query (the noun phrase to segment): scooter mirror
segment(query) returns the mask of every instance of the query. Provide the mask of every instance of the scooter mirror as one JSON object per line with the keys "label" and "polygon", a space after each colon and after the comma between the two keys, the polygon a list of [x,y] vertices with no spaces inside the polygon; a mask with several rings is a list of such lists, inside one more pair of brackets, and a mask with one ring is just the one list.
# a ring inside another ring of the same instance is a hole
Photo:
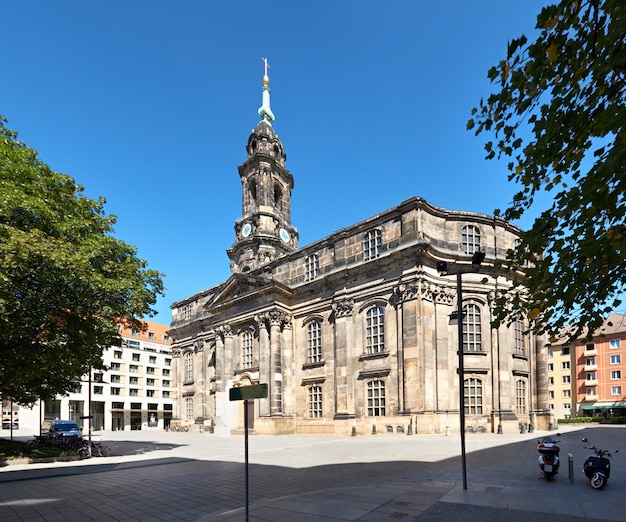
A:
{"label": "scooter mirror", "polygon": [[585,438],[582,438],[582,442],[586,442],[585,443],[589,441]]}
{"label": "scooter mirror", "polygon": [[557,436],[562,436],[562,434],[557,432],[556,435]]}

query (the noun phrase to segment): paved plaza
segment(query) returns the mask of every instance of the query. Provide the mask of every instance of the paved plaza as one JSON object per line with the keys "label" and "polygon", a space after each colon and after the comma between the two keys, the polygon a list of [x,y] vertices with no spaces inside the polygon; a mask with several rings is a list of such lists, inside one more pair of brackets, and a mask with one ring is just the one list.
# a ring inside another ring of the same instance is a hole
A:
{"label": "paved plaza", "polygon": [[[499,435],[491,434],[467,434],[467,490],[463,489],[459,436],[385,434],[343,438],[280,436],[249,436],[249,521],[428,521],[537,520],[549,514],[552,522],[626,519],[626,428],[622,427],[561,427],[561,472],[552,483],[541,478],[537,465],[536,441],[550,432]],[[220,437],[209,434],[135,431],[131,432],[104,432],[93,435],[111,448],[113,456],[73,462],[11,464],[0,469],[0,521],[172,521],[246,521],[244,436]],[[616,454],[610,483],[604,491],[593,490],[580,470],[588,450],[583,449],[582,436],[599,446],[613,450],[623,446],[623,453]],[[574,455],[573,484],[569,480],[567,453]]]}

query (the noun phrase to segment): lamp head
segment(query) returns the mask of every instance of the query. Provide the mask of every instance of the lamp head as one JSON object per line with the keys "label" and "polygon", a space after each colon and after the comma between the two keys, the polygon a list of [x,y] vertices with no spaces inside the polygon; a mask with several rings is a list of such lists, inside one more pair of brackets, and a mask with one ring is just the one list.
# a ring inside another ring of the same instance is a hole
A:
{"label": "lamp head", "polygon": [[480,251],[481,250],[478,250],[473,254],[472,259],[472,267],[477,270],[479,269],[485,257],[485,253]]}

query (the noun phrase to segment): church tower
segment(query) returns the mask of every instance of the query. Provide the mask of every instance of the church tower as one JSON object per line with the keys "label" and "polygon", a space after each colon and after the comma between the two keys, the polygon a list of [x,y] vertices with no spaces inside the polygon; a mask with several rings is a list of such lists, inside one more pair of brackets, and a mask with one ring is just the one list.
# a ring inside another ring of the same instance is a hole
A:
{"label": "church tower", "polygon": [[260,121],[251,134],[246,147],[247,159],[238,169],[242,184],[242,215],[235,224],[236,241],[227,252],[231,262],[231,273],[245,273],[297,249],[298,241],[297,229],[291,225],[291,194],[294,184],[293,176],[285,167],[286,156],[282,143],[272,127],[274,116],[270,107],[270,95],[268,71],[269,65],[264,57],[265,70],[262,93],[262,105],[258,110]]}

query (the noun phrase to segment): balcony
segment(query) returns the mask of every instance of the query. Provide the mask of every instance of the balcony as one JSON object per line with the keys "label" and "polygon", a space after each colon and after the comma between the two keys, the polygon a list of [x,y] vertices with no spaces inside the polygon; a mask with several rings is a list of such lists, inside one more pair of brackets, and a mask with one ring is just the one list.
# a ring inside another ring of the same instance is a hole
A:
{"label": "balcony", "polygon": [[583,354],[585,356],[595,356],[598,354],[597,350],[594,345],[594,347],[592,349],[588,349],[586,346]]}
{"label": "balcony", "polygon": [[596,379],[588,379],[586,380],[585,381],[585,386],[597,386],[598,384],[598,380]]}
{"label": "balcony", "polygon": [[594,402],[598,400],[598,396],[595,394],[586,394],[585,397],[585,401]]}
{"label": "balcony", "polygon": [[585,364],[584,369],[586,371],[596,371],[598,368],[597,364],[593,363],[595,364]]}

